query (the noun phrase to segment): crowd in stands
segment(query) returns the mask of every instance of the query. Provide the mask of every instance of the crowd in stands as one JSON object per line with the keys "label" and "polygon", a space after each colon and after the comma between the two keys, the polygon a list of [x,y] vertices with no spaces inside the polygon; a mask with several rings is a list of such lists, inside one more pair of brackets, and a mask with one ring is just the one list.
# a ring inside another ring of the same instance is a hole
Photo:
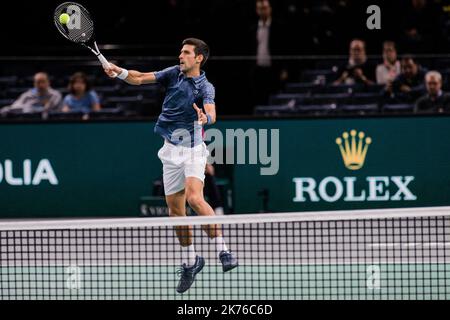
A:
{"label": "crowd in stands", "polygon": [[[449,96],[445,91],[450,83],[450,59],[422,59],[417,54],[424,51],[439,52],[450,40],[450,6],[441,1],[429,0],[402,0],[383,7],[383,30],[378,33],[383,39],[362,36],[356,28],[346,28],[345,20],[354,21],[358,13],[364,18],[366,1],[346,0],[297,1],[285,0],[280,1],[256,0],[248,7],[248,1],[214,1],[214,3],[198,5],[195,1],[184,1],[170,0],[159,6],[157,10],[179,18],[188,33],[196,25],[196,21],[184,21],[204,11],[210,15],[226,8],[236,8],[221,13],[234,13],[233,22],[221,27],[227,35],[214,27],[223,16],[229,21],[231,16],[226,14],[218,15],[211,27],[197,30],[213,48],[213,54],[230,52],[255,57],[244,67],[224,68],[217,62],[210,62],[206,67],[208,77],[216,86],[218,96],[216,100],[228,114],[256,114],[270,116],[278,115],[354,113],[363,114],[386,112],[445,113],[450,111]],[[157,86],[141,88],[126,85],[120,81],[103,82],[106,78],[98,67],[97,74],[76,72],[62,83],[60,70],[35,73],[33,78],[34,86],[30,89],[23,87],[25,82],[2,74],[0,68],[0,114],[6,117],[19,114],[39,114],[44,117],[76,114],[85,119],[100,113],[150,115],[157,115],[160,108],[160,90]],[[309,54],[308,48],[315,53],[339,53],[349,45],[348,58],[335,60],[319,59],[298,68],[279,56]],[[153,66],[142,66],[129,62],[130,67],[147,71],[158,69]],[[168,27],[163,38],[176,39],[176,35],[168,36],[178,28]],[[124,10],[121,29],[126,30],[128,13]],[[377,55],[368,55],[369,47],[373,52],[377,45]],[[52,89],[50,81],[56,79],[59,83]],[[216,35],[208,37],[208,29]],[[189,15],[184,14],[185,10],[191,10]],[[243,32],[231,32],[236,28]],[[235,104],[238,95],[240,105]],[[298,41],[291,41],[294,35]]]}
{"label": "crowd in stands", "polygon": [[[270,95],[269,100],[271,104],[264,106],[258,106],[254,109],[257,114],[270,115],[304,113],[312,113],[316,114],[352,111],[362,114],[367,113],[377,113],[385,111],[425,113],[450,113],[450,95],[442,90],[445,84],[441,72],[434,70],[430,70],[418,63],[412,55],[403,55],[399,60],[395,43],[391,41],[384,42],[382,50],[382,63],[375,60],[369,60],[366,54],[366,45],[364,41],[359,39],[355,39],[350,42],[348,60],[338,66],[330,66],[326,69],[304,70],[303,74],[306,81],[297,83],[288,83],[284,90],[288,91]],[[307,74],[314,75],[315,79],[308,79]],[[448,69],[445,69],[446,81],[448,81]],[[278,81],[274,77],[273,81]]]}
{"label": "crowd in stands", "polygon": [[75,113],[82,113],[82,119],[88,120],[90,111],[101,111],[100,100],[96,92],[92,89],[87,75],[82,72],[77,72],[71,76],[68,85],[68,93],[63,97],[61,92],[51,87],[49,76],[46,72],[39,72],[34,75],[33,80],[34,87],[27,90],[18,97],[12,104],[1,109],[2,114],[15,113],[39,113],[46,116],[50,112]]}
{"label": "crowd in stands", "polygon": [[[302,70],[303,82],[286,84],[286,79],[293,80],[286,76],[287,70],[282,66],[273,62],[272,56],[274,51],[272,47],[279,35],[279,27],[273,21],[271,3],[267,0],[256,0],[256,11],[259,18],[255,38],[256,61],[253,91],[255,97],[253,101],[256,106],[255,110],[256,114],[269,115],[305,113],[319,114],[324,113],[335,113],[341,111],[351,111],[359,113],[370,113],[390,110],[400,112],[406,111],[420,113],[431,112],[435,113],[450,112],[447,94],[443,92],[443,78],[440,72],[435,70],[430,71],[425,67],[420,65],[412,55],[404,55],[399,59],[397,53],[397,47],[395,41],[383,41],[381,59],[368,59],[365,40],[359,39],[351,39],[349,47],[349,55],[347,61],[321,68]],[[412,7],[415,14],[415,23],[424,22],[420,18],[419,10],[424,10],[429,14],[425,0],[412,1]],[[308,74],[316,76],[312,79],[307,79]],[[412,28],[416,25],[412,22],[407,25]],[[261,106],[261,100],[266,104],[271,103],[267,106]]]}
{"label": "crowd in stands", "polygon": [[65,67],[60,70],[40,71],[32,75],[0,76],[0,119],[73,119],[85,120],[95,118],[128,117],[135,116],[155,116],[160,112],[161,89],[157,86],[130,86],[123,82],[109,79],[103,74],[103,70],[95,63],[87,67],[81,63],[67,68],[75,69],[81,67],[85,72],[75,71],[69,76],[65,75]]}

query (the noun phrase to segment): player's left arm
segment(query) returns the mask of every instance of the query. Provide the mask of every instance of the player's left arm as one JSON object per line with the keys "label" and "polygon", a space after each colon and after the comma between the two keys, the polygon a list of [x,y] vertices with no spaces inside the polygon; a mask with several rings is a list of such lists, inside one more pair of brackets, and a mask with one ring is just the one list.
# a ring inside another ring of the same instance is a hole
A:
{"label": "player's left arm", "polygon": [[213,85],[209,83],[205,86],[203,94],[203,107],[207,121],[206,124],[210,125],[215,123],[216,121],[216,116],[215,95],[215,89]]}
{"label": "player's left arm", "polygon": [[215,123],[216,121],[216,117],[215,104],[204,104],[203,109],[205,110],[200,109],[194,102],[193,107],[197,113],[198,117],[198,120],[199,124],[204,125],[210,125]]}
{"label": "player's left arm", "polygon": [[210,123],[208,124],[214,124],[216,121],[216,108],[215,104],[204,104],[204,107],[205,113],[208,119],[208,115],[210,118]]}

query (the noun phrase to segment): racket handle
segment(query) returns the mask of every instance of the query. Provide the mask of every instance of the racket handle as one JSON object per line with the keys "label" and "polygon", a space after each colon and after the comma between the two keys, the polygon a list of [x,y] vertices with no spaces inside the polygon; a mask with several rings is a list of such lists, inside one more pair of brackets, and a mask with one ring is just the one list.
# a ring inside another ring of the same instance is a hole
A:
{"label": "racket handle", "polygon": [[[109,67],[109,63],[105,57],[101,54],[100,54],[97,56],[99,60],[104,68],[108,68]],[[114,77],[117,77],[117,73],[114,72]]]}

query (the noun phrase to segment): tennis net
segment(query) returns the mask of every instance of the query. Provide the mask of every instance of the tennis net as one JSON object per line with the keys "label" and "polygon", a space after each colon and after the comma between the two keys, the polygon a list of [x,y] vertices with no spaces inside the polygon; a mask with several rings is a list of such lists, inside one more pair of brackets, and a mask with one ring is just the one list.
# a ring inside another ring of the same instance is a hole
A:
{"label": "tennis net", "polygon": [[[177,218],[137,218],[70,220],[40,220],[0,221],[0,300],[28,299],[171,299],[175,300],[198,299],[224,300],[297,299],[450,299],[450,207],[432,207],[430,208],[365,210]],[[193,225],[194,243],[197,253],[205,258],[206,264],[189,291],[179,295],[175,290],[178,280],[176,269],[181,263],[181,249],[173,227]],[[228,247],[238,258],[239,266],[230,272],[224,273],[217,255],[215,244],[202,231],[202,225],[220,224]]]}

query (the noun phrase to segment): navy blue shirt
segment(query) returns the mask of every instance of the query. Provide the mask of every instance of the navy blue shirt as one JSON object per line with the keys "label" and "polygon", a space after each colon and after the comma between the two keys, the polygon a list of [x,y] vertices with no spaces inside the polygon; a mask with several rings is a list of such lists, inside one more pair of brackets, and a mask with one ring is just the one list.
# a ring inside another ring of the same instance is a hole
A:
{"label": "navy blue shirt", "polygon": [[186,145],[185,133],[189,132],[190,138],[190,147],[203,143],[202,132],[202,126],[198,124],[198,118],[197,113],[193,107],[194,102],[202,110],[205,104],[214,104],[215,92],[214,86],[206,79],[205,72],[202,70],[200,76],[191,78],[186,77],[180,70],[180,66],[176,65],[154,73],[157,82],[166,88],[166,95],[163,104],[162,111],[155,126],[154,131],[175,145],[180,144],[183,140]]}

